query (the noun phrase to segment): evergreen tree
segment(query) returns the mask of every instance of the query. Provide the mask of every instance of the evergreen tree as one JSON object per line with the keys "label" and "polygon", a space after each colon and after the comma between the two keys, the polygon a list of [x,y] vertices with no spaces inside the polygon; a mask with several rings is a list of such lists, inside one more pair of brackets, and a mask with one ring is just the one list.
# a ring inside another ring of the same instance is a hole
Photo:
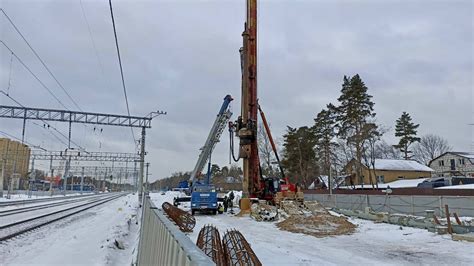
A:
{"label": "evergreen tree", "polygon": [[400,138],[399,143],[393,146],[400,150],[404,155],[404,160],[408,160],[413,156],[409,155],[413,152],[409,150],[411,144],[415,143],[420,141],[420,139],[417,135],[417,129],[419,126],[419,124],[414,124],[411,117],[407,112],[403,112],[400,118],[396,120],[395,136]]}
{"label": "evergreen tree", "polygon": [[[315,123],[312,129],[315,135],[316,142],[319,152],[319,157],[322,161],[323,166],[321,173],[330,176],[330,172],[331,166],[330,161],[331,157],[332,141],[336,134],[334,129],[335,121],[334,114],[329,110],[324,109],[318,113],[315,119],[314,118]],[[328,187],[331,187],[331,179],[329,182]]]}
{"label": "evergreen tree", "polygon": [[283,147],[284,147],[282,163],[288,173],[288,175],[292,180],[292,182],[300,183],[303,187],[307,187],[309,179],[314,177],[317,173],[316,154],[315,152],[316,140],[312,129],[305,126],[297,129],[289,127],[287,128],[287,132],[284,136],[284,140]]}
{"label": "evergreen tree", "polygon": [[354,147],[356,159],[358,163],[357,172],[357,176],[362,185],[363,181],[361,172],[362,156],[363,156],[365,143],[369,137],[366,133],[367,131],[367,124],[372,122],[375,118],[374,108],[374,102],[372,102],[372,96],[367,93],[368,89],[358,74],[352,77],[353,78],[344,76],[341,92],[341,96],[338,98],[339,106],[329,106],[336,115],[338,134],[339,138],[346,140],[346,143]]}

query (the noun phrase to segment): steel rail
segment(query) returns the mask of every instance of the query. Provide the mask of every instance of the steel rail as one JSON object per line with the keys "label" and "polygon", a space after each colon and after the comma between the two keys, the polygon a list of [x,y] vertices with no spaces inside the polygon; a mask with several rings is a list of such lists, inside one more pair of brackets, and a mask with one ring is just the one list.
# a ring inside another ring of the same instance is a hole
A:
{"label": "steel rail", "polygon": [[43,202],[54,201],[68,199],[84,197],[83,198],[94,196],[97,194],[90,194],[88,195],[66,196],[59,197],[45,198],[36,199],[22,200],[12,201],[0,202],[0,207],[7,207],[26,204],[31,204]]}
{"label": "steel rail", "polygon": [[32,221],[39,220],[46,217],[80,208],[78,210],[58,216],[58,217],[34,224],[13,232],[5,235],[0,235],[0,243],[4,241],[25,233],[46,225],[71,216],[89,209],[116,199],[125,195],[126,193],[118,195],[115,195],[90,202],[62,210],[50,213],[36,217],[9,224],[4,226],[0,226],[0,234],[2,230],[9,229],[19,225],[26,224]]}
{"label": "steel rail", "polygon": [[101,195],[96,195],[85,198],[81,198],[67,199],[63,201],[44,204],[14,209],[12,209],[0,211],[0,217],[12,215],[16,214],[21,213],[47,208],[59,206],[73,203],[82,201],[86,199],[101,198]]}

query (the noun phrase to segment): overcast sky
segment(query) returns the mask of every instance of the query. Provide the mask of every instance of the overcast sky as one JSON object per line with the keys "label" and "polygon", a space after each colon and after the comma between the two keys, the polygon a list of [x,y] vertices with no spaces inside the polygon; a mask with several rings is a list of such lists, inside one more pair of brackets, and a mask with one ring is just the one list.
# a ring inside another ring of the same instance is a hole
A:
{"label": "overcast sky", "polygon": [[[416,123],[420,123],[419,134],[433,133],[445,137],[456,151],[474,151],[473,114],[473,65],[474,57],[473,30],[473,1],[288,1],[259,1],[259,99],[276,137],[280,139],[287,125],[294,127],[312,124],[315,116],[328,102],[336,103],[344,75],[360,74],[374,99],[378,122],[392,129],[384,136],[387,142],[394,144],[394,123],[404,110],[409,112]],[[113,5],[131,111],[132,115],[144,115],[156,109],[167,111],[168,115],[158,117],[147,132],[147,159],[151,164],[151,179],[163,178],[174,172],[192,170],[225,94],[232,94],[234,118],[240,113],[240,65],[238,52],[245,18],[245,1],[113,1]],[[126,114],[108,2],[82,0],[86,21],[79,0],[46,1],[2,0],[0,4],[75,100],[84,111]],[[9,94],[26,106],[62,109],[61,105],[14,59],[10,69],[10,52],[1,46],[0,89],[6,91],[10,82]],[[110,151],[135,152],[129,128],[102,127],[102,134],[92,126],[74,125],[72,134],[74,141],[92,151]],[[71,110],[77,109],[49,75],[1,13],[1,38],[59,98]],[[39,125],[28,121],[26,138],[29,142],[51,150],[64,150],[65,146]],[[228,164],[228,134],[226,130],[213,155],[213,161],[222,165]],[[21,121],[1,119],[0,130],[21,137]],[[13,105],[11,100],[0,93],[0,104]],[[51,123],[66,134],[68,128],[60,123]]]}

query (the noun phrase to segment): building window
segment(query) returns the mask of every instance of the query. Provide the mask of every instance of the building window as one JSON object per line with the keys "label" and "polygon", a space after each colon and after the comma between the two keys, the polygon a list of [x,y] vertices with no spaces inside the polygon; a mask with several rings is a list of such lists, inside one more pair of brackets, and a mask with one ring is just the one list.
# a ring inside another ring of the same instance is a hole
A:
{"label": "building window", "polygon": [[404,176],[398,176],[398,179],[404,179]]}
{"label": "building window", "polygon": [[437,163],[439,163],[439,166],[444,166],[444,162],[445,161],[441,160]]}
{"label": "building window", "polygon": [[465,165],[465,159],[463,159],[465,158],[461,159],[461,164],[464,165]]}
{"label": "building window", "polygon": [[383,183],[381,184],[385,183],[384,178],[384,177],[382,174],[381,176],[377,176],[377,182],[379,183]]}

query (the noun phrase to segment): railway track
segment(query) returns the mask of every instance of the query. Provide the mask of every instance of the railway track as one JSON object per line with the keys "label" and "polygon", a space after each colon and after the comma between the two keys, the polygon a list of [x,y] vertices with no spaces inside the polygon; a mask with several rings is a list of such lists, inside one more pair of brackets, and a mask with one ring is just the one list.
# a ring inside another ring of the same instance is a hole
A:
{"label": "railway track", "polygon": [[19,205],[30,204],[40,203],[42,202],[55,201],[68,199],[81,198],[85,198],[89,197],[96,196],[96,194],[92,194],[88,195],[80,195],[72,196],[56,197],[46,198],[34,199],[22,200],[10,201],[0,202],[0,207],[7,207]]}
{"label": "railway track", "polygon": [[116,199],[125,195],[127,193],[122,193],[117,195],[108,195],[104,197],[100,197],[99,199],[94,199],[83,204],[75,205],[71,207],[45,214],[4,225],[0,226],[0,243],[7,240],[43,226],[68,217]]}
{"label": "railway track", "polygon": [[55,202],[47,204],[38,205],[20,208],[12,209],[1,211],[0,212],[0,217],[8,216],[21,213],[33,211],[48,208],[64,205],[70,204],[76,202],[84,201],[86,199],[91,199],[103,197],[102,195],[93,195],[95,196],[90,196],[86,198],[81,198],[69,199],[59,202]]}

